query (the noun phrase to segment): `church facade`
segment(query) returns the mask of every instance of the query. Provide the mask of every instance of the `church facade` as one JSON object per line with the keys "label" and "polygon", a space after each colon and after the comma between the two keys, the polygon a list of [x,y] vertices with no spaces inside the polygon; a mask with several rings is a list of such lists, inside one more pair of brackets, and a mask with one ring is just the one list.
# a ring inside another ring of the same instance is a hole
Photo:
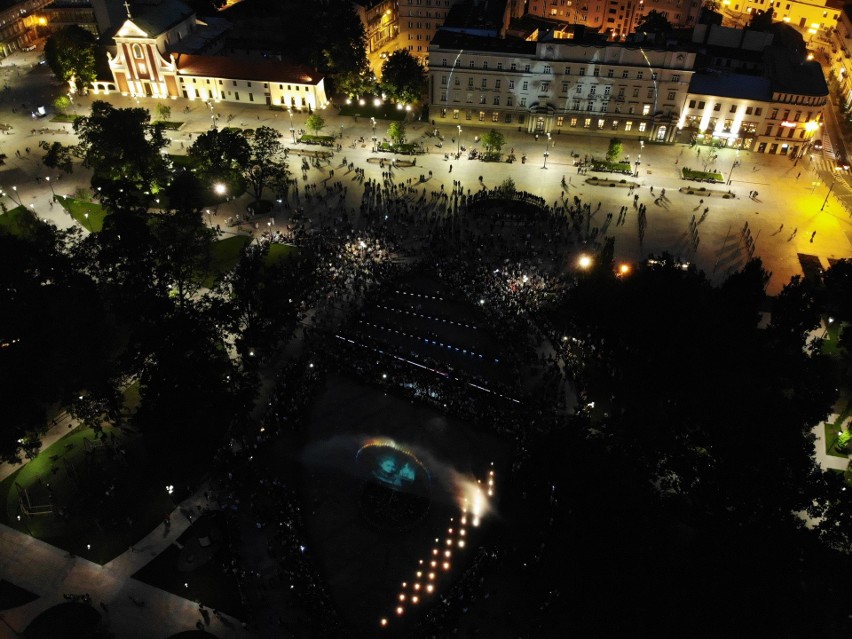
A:
{"label": "church facade", "polygon": [[112,35],[115,47],[107,52],[109,75],[93,82],[93,92],[97,94],[119,93],[140,98],[173,99],[180,97],[192,100],[257,103],[299,110],[313,110],[327,106],[323,77],[315,70],[280,60],[244,58],[219,54],[228,23],[218,19],[198,20],[194,12],[180,2],[163,2],[156,5],[156,10],[135,14],[136,8],[126,4],[127,17]]}

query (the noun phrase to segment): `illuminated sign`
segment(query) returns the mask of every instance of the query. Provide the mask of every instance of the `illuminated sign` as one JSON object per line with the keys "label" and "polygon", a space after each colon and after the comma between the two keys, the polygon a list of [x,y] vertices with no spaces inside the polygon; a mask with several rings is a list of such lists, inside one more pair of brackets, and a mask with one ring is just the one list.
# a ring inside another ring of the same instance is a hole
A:
{"label": "illuminated sign", "polygon": [[796,126],[796,122],[782,121],[781,124],[782,127],[793,128],[797,127]]}

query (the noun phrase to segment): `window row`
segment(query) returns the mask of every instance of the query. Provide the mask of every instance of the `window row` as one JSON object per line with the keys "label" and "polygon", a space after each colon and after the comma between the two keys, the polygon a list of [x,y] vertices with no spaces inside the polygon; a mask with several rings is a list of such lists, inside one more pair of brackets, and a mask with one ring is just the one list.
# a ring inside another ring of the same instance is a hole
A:
{"label": "window row", "polygon": [[[620,77],[625,80],[631,78],[631,69],[621,69],[620,72],[613,68],[606,70],[605,77],[610,78]],[[636,70],[634,77],[638,80],[648,79],[653,80],[665,80],[660,78],[657,71]],[[526,73],[532,72],[532,63],[526,63],[520,64],[513,62],[508,65],[508,71],[522,71]],[[468,63],[468,69],[480,68],[485,71],[491,69],[489,61],[482,61],[478,68],[475,60],[471,59]],[[545,75],[554,75],[552,65],[544,65],[539,72]],[[673,82],[681,82],[681,74],[676,73],[669,76],[668,81]],[[601,69],[595,65],[592,70],[591,77],[601,77]],[[448,58],[442,58],[441,66],[446,68],[451,66],[457,68],[457,63],[448,64]],[[577,75],[586,76],[587,66],[582,66],[577,69]],[[503,62],[496,62],[493,68],[499,71],[505,68]],[[566,66],[563,70],[563,75],[572,75],[572,67]]]}

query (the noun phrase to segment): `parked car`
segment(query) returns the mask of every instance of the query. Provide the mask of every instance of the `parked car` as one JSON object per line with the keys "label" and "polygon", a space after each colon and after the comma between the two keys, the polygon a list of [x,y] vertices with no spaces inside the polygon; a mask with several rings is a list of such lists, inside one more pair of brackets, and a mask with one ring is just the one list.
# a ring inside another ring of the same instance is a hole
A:
{"label": "parked car", "polygon": [[821,139],[820,139],[816,139],[813,144],[813,148],[818,151],[823,149],[823,144]]}

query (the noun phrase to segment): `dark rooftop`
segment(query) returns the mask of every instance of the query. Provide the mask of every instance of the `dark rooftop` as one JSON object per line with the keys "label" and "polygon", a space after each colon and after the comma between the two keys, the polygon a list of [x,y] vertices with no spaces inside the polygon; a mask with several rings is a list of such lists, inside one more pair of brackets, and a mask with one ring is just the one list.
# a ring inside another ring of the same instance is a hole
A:
{"label": "dark rooftop", "polygon": [[701,94],[722,97],[767,101],[771,100],[772,94],[769,78],[750,75],[731,73],[702,72],[694,74],[691,79],[688,92],[695,94]]}
{"label": "dark rooftop", "polygon": [[265,59],[251,60],[215,55],[194,55],[181,53],[175,57],[179,75],[188,75],[285,83],[318,84],[322,79],[322,75],[317,71],[311,68],[283,61]]}
{"label": "dark rooftop", "polygon": [[521,39],[488,37],[472,35],[458,32],[439,29],[429,47],[448,49],[470,49],[478,51],[514,53],[525,55],[535,55],[537,42],[529,42]]}
{"label": "dark rooftop", "polygon": [[829,95],[829,91],[821,65],[816,61],[807,61],[801,62],[793,59],[785,48],[771,46],[765,52],[767,73],[771,80],[772,91],[820,97]]}

